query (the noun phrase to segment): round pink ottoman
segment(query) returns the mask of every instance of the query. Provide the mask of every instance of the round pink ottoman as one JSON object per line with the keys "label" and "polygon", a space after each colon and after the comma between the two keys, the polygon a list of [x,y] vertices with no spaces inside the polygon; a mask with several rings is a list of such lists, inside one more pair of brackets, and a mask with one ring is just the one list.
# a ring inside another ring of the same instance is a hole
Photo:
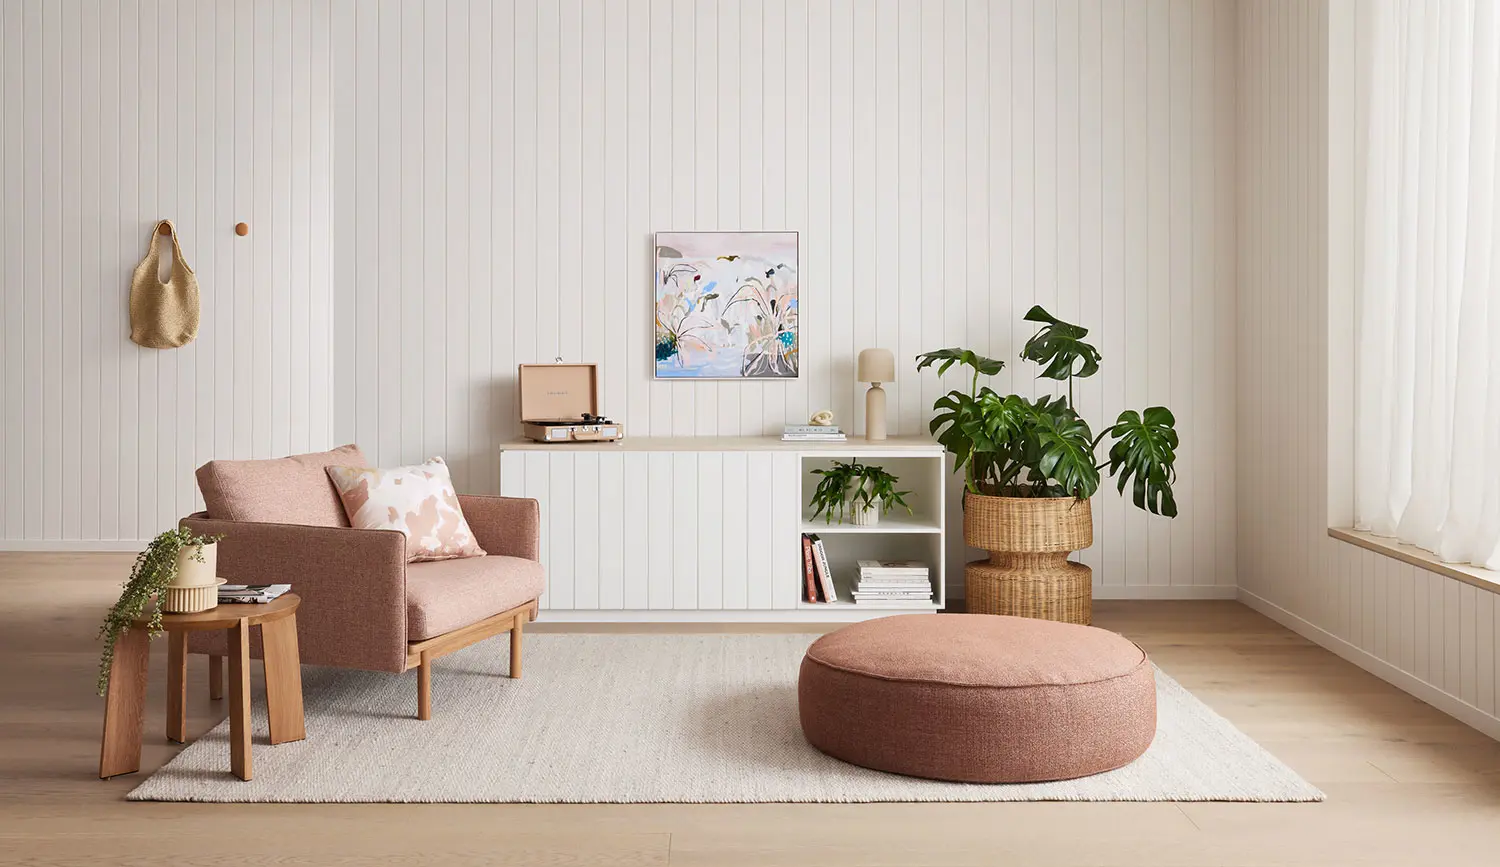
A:
{"label": "round pink ottoman", "polygon": [[1118,768],[1138,758],[1152,742],[1157,722],[1153,669],[1142,649],[1118,634],[1088,626],[1008,616],[915,614],[882,618],[848,626],[819,638],[807,651],[799,675],[799,713],[805,738],[823,753],[857,765],[906,775],[963,782],[1032,782],[1076,778]]}

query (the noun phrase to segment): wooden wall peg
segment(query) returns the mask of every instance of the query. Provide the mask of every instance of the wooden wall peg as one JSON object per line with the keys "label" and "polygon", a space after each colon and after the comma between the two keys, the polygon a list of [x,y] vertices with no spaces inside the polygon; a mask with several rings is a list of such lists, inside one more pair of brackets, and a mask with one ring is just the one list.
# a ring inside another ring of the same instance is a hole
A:
{"label": "wooden wall peg", "polygon": [[158,229],[159,235],[168,236],[172,234],[172,229],[168,223],[164,222],[159,224]]}
{"label": "wooden wall peg", "polygon": [[240,222],[235,225],[234,229],[237,236],[244,236],[248,235],[249,227],[247,223],[243,222]]}

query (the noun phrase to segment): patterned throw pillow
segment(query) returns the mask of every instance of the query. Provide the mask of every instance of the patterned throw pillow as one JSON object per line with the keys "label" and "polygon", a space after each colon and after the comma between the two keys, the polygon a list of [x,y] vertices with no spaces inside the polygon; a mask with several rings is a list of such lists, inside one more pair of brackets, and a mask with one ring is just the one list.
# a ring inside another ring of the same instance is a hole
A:
{"label": "patterned throw pillow", "polygon": [[338,466],[326,467],[328,474],[339,493],[352,527],[360,529],[391,529],[401,531],[406,536],[408,562],[440,560],[484,556],[461,510],[448,468],[443,460],[435,457],[419,465],[385,469]]}

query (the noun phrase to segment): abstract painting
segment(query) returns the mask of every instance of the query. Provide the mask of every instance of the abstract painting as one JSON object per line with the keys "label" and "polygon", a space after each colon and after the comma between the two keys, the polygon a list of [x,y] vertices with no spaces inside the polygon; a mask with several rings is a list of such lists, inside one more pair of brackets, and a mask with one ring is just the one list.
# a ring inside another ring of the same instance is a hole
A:
{"label": "abstract painting", "polygon": [[659,379],[795,379],[799,374],[798,232],[662,232],[655,235],[655,377]]}

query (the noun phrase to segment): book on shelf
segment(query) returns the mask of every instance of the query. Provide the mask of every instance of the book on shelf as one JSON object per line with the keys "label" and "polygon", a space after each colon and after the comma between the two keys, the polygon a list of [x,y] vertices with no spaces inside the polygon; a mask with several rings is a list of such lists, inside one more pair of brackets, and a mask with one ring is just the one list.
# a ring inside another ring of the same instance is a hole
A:
{"label": "book on shelf", "polygon": [[812,543],[809,537],[804,534],[801,539],[804,569],[804,581],[805,585],[804,600],[810,603],[815,603],[819,601]]}
{"label": "book on shelf", "polygon": [[841,428],[835,425],[785,425],[783,429],[783,435],[803,435],[814,434],[843,435]]}
{"label": "book on shelf", "polygon": [[857,564],[862,576],[887,575],[893,575],[902,574],[927,576],[928,568],[924,562],[912,560],[858,560]]}
{"label": "book on shelf", "polygon": [[846,436],[842,434],[825,435],[823,434],[784,434],[780,439],[784,442],[829,442],[838,443],[847,442]]}
{"label": "book on shelf", "polygon": [[218,603],[223,604],[230,603],[267,604],[291,590],[291,584],[248,585],[242,584],[225,584],[218,587]]}
{"label": "book on shelf", "polygon": [[838,601],[837,593],[833,581],[830,563],[827,556],[826,548],[823,541],[817,534],[806,534],[805,538],[810,542],[813,558],[813,563],[817,581],[817,588],[822,602],[829,603]]}
{"label": "book on shelf", "polygon": [[857,605],[880,607],[908,607],[915,603],[932,603],[933,591],[929,579],[929,570],[926,564],[920,561],[904,560],[859,560],[857,576],[853,593]]}

